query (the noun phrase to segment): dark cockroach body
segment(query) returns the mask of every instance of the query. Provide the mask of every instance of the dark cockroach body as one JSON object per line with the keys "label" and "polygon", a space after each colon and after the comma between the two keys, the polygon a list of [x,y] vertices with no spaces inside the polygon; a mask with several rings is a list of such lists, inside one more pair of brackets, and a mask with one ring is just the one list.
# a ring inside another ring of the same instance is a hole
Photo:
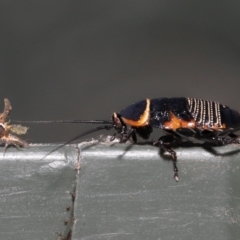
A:
{"label": "dark cockroach body", "polygon": [[[212,143],[218,145],[224,145],[232,143],[240,143],[240,142],[234,132],[240,129],[240,115],[237,111],[233,110],[228,107],[217,102],[191,98],[158,98],[156,99],[148,99],[135,103],[124,109],[119,113],[114,113],[112,117],[113,126],[121,135],[120,142],[126,142],[131,136],[134,142],[137,142],[136,134],[140,136],[144,139],[148,139],[154,128],[158,128],[164,131],[167,135],[160,138],[154,144],[159,146],[163,150],[168,152],[172,155],[174,165],[175,179],[178,180],[176,161],[177,159],[176,154],[172,149],[172,144],[175,140],[184,139],[190,140],[192,138]],[[127,126],[131,127],[128,130]]]}
{"label": "dark cockroach body", "polygon": [[[135,132],[143,138],[148,139],[151,132],[152,132],[152,128],[158,128],[163,130],[169,134],[176,136],[189,137],[193,137],[197,139],[211,141],[216,141],[218,136],[228,135],[240,127],[240,114],[236,111],[216,102],[192,98],[160,98],[156,99],[148,99],[135,103],[124,109],[119,113],[114,113],[112,119],[114,128],[120,133],[125,133],[129,137],[130,132]],[[128,124],[134,131],[126,131]]]}
{"label": "dark cockroach body", "polygon": [[240,141],[234,133],[240,129],[240,115],[237,111],[233,110],[228,107],[217,102],[193,98],[159,98],[142,100],[127,107],[118,113],[113,113],[112,120],[89,120],[43,121],[35,121],[47,123],[53,122],[66,123],[82,123],[107,124],[92,129],[75,138],[73,140],[98,130],[115,128],[116,132],[111,139],[114,139],[117,133],[120,134],[120,142],[125,143],[128,139],[132,138],[134,142],[137,142],[137,134],[144,139],[148,139],[154,128],[160,129],[167,134],[159,138],[154,144],[162,150],[170,153],[173,159],[174,169],[174,176],[177,182],[178,180],[178,170],[176,164],[177,159],[175,151],[172,148],[174,142],[184,139],[190,140],[197,139],[217,145],[224,145],[234,143],[240,144]]}

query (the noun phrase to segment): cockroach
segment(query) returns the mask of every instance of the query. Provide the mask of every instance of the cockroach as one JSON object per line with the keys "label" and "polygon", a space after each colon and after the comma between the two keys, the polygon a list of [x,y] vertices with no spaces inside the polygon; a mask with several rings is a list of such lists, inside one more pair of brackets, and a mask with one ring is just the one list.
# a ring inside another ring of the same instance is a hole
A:
{"label": "cockroach", "polygon": [[5,145],[5,150],[6,152],[7,147],[11,145],[15,146],[16,148],[23,147],[27,147],[28,145],[28,143],[17,136],[12,133],[14,133],[18,135],[21,135],[26,133],[28,128],[20,125],[10,125],[9,122],[6,122],[7,118],[8,119],[12,109],[12,107],[9,100],[6,97],[4,100],[4,108],[3,113],[0,114],[0,143]]}
{"label": "cockroach", "polygon": [[167,135],[161,136],[156,142],[152,143],[157,146],[162,150],[169,153],[172,157],[173,161],[174,177],[177,182],[178,178],[177,158],[176,153],[173,149],[173,144],[177,141],[185,139],[191,141],[194,139],[200,140],[215,145],[239,144],[240,141],[235,132],[240,130],[240,116],[239,112],[217,102],[193,98],[177,97],[179,98],[166,98],[146,99],[135,103],[125,108],[118,113],[114,112],[112,116],[111,120],[70,120],[48,121],[17,121],[20,122],[57,123],[80,123],[103,124],[102,126],[96,127],[88,131],[81,134],[75,138],[73,140],[99,130],[105,129],[109,130],[113,128],[116,130],[111,140],[115,138],[118,133],[120,136],[120,143],[124,143],[131,138],[135,144],[137,141],[137,135],[144,139],[148,139],[154,128],[160,129]]}

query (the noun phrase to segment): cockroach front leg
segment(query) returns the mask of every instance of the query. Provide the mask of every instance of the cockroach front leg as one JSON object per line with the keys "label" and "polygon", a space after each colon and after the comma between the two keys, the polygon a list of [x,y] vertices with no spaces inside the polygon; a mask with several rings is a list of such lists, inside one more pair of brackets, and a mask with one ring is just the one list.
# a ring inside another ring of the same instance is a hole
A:
{"label": "cockroach front leg", "polygon": [[[119,134],[121,135],[120,137],[120,141],[118,142],[123,143],[127,142],[132,136],[132,138],[134,143],[138,142],[137,141],[137,139],[135,129],[131,128],[127,131],[129,132],[123,131]],[[116,137],[117,133],[118,132],[114,133],[112,137],[111,136],[111,141],[113,141]]]}
{"label": "cockroach front leg", "polygon": [[136,136],[135,129],[131,128],[127,131],[129,132],[126,132],[122,133],[120,139],[120,143],[124,143],[128,141],[130,138],[131,137],[132,137],[134,142],[136,142]]}

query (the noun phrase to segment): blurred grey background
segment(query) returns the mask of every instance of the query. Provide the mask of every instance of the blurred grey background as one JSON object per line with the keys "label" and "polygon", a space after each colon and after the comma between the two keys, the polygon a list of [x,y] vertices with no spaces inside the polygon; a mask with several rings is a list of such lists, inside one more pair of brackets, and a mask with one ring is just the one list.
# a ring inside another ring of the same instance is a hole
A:
{"label": "blurred grey background", "polygon": [[[141,0],[121,1],[80,1],[74,0],[26,1],[1,1],[0,3],[0,64],[0,95],[3,102],[3,97],[8,97],[12,103],[13,109],[10,119],[21,120],[87,119],[110,119],[112,111],[118,111],[134,102],[147,98],[185,96],[216,100],[240,111],[239,90],[240,86],[240,1],[193,1],[189,0],[175,1],[158,0],[154,1]],[[29,132],[25,138],[32,142],[62,142],[66,141],[93,126],[76,124],[66,125],[39,125],[30,125]]]}

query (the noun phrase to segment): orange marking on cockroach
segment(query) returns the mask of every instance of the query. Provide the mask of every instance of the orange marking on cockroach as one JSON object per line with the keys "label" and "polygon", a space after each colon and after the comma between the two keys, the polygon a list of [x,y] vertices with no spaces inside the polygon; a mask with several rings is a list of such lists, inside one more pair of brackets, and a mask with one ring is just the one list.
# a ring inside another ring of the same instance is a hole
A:
{"label": "orange marking on cockroach", "polygon": [[220,131],[226,128],[226,126],[227,125],[223,124],[220,126],[215,125],[210,127],[210,126],[207,125],[199,126],[198,125],[194,119],[192,119],[189,121],[185,121],[181,119],[176,117],[171,111],[170,114],[170,121],[165,122],[164,125],[164,129],[173,130],[175,130],[181,128],[197,128],[211,131],[216,130],[216,131]]}
{"label": "orange marking on cockroach", "polygon": [[141,127],[149,125],[150,117],[150,99],[146,99],[146,107],[144,111],[139,120],[136,121],[124,118],[123,116],[122,119],[124,123],[133,127]]}
{"label": "orange marking on cockroach", "polygon": [[28,128],[24,126],[18,125],[10,125],[9,122],[6,122],[7,118],[8,119],[12,109],[10,102],[6,97],[4,100],[4,108],[3,113],[0,114],[0,143],[5,144],[5,150],[6,152],[7,147],[11,145],[15,146],[16,148],[23,147],[27,147],[28,145],[28,143],[12,133],[14,133],[18,135],[21,135],[26,133]]}
{"label": "orange marking on cockroach", "polygon": [[170,113],[170,121],[164,123],[164,129],[175,130],[179,128],[194,128],[196,127],[196,123],[194,119],[193,119],[189,121],[185,121],[181,119],[176,117],[171,111]]}

